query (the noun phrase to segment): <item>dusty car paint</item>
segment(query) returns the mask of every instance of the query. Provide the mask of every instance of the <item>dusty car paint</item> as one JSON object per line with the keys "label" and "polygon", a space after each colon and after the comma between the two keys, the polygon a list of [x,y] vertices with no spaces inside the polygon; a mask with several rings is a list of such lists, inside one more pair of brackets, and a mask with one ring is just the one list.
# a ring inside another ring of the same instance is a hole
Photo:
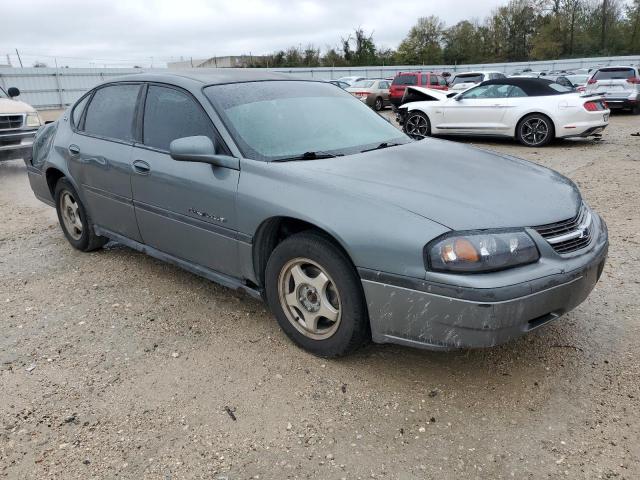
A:
{"label": "dusty car paint", "polygon": [[[244,158],[202,90],[204,86],[231,81],[280,80],[289,78],[274,74],[225,72],[202,77],[143,74],[127,77],[120,81],[168,83],[188,90],[211,118],[231,155],[239,158],[239,170],[171,160],[137,148],[134,143],[110,142],[88,137],[89,154],[80,161],[69,152],[69,144],[79,138],[70,125],[69,111],[52,127],[42,129],[33,158],[27,162],[30,183],[37,197],[51,205],[51,188],[46,179],[56,175],[65,175],[94,214],[96,232],[232,288],[242,289],[257,297],[262,294],[261,237],[271,223],[284,217],[308,222],[329,235],[345,250],[360,275],[368,307],[373,340],[433,348],[445,348],[489,346],[511,339],[564,314],[587,297],[601,272],[608,245],[605,223],[593,212],[592,240],[584,250],[561,256],[531,227],[565,220],[574,216],[583,203],[578,189],[570,180],[550,170],[526,161],[432,138],[391,148],[335,158],[300,162],[266,162]],[[525,226],[540,250],[541,260],[533,264],[492,273],[465,275],[429,271],[424,262],[426,243],[452,230],[466,230]],[[134,176],[130,163],[135,158],[160,165],[157,180]],[[117,193],[104,194],[118,187]]]}

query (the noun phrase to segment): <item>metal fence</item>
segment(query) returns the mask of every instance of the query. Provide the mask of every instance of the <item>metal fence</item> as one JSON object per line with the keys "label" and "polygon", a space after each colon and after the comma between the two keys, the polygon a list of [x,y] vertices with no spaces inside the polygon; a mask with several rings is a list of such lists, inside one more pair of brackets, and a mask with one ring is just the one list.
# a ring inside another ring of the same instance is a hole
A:
{"label": "metal fence", "polygon": [[[62,109],[73,103],[87,90],[99,83],[121,75],[146,72],[168,72],[168,69],[144,69],[112,68],[102,69],[80,68],[0,68],[0,85],[5,89],[14,86],[22,90],[20,99],[41,110]],[[465,65],[409,65],[350,67],[332,68],[325,67],[311,68],[280,68],[258,69],[287,73],[303,78],[322,79],[332,79],[355,75],[366,77],[391,77],[401,71],[443,71],[456,72],[474,70],[490,70],[508,73],[526,68],[534,70],[572,70],[597,66],[618,65],[640,65],[640,56],[621,56],[617,57],[600,57],[534,62],[521,62]]]}

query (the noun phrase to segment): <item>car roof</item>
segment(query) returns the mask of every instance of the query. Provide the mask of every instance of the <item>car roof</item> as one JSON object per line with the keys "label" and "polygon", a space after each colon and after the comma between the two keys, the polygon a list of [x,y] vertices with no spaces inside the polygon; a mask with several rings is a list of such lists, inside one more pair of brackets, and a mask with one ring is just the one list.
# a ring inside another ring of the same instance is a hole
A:
{"label": "car roof", "polygon": [[520,87],[528,96],[538,96],[555,95],[563,93],[553,89],[549,85],[555,82],[550,80],[541,78],[521,77],[511,77],[511,78],[488,80],[478,85],[511,85]]}
{"label": "car roof", "polygon": [[126,75],[110,79],[106,83],[129,81],[141,81],[173,84],[184,87],[194,87],[198,88],[204,85],[208,85],[245,82],[276,80],[304,80],[288,74],[250,69],[213,68],[211,69],[203,69],[179,71],[163,73],[143,73]]}

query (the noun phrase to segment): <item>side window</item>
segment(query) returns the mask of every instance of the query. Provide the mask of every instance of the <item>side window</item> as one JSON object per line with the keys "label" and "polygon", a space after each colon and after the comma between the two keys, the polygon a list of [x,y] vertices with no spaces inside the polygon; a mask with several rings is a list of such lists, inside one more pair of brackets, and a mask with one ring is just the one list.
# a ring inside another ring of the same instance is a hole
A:
{"label": "side window", "polygon": [[88,94],[73,108],[71,116],[72,124],[76,129],[79,129],[81,117],[86,105],[88,101],[92,94]]}
{"label": "side window", "polygon": [[476,99],[499,98],[505,98],[509,96],[514,96],[509,94],[512,87],[511,85],[483,85],[470,90],[464,93],[463,99]]}
{"label": "side window", "polygon": [[516,86],[512,86],[510,91],[509,92],[509,97],[527,97],[527,95],[520,87]]}
{"label": "side window", "polygon": [[427,85],[428,83],[428,75],[426,74],[422,74],[421,77],[421,85]]}
{"label": "side window", "polygon": [[433,75],[433,73],[430,77],[430,80],[429,85],[432,86],[438,86],[439,84],[439,79],[437,75]]}
{"label": "side window", "polygon": [[128,141],[133,140],[134,120],[137,99],[140,85],[124,84],[122,85],[114,85],[101,88],[96,91],[87,109],[84,127],[85,132],[103,137]]}
{"label": "side window", "polygon": [[440,77],[439,80],[439,85],[443,86],[447,86],[448,85],[445,77]]}
{"label": "side window", "polygon": [[380,83],[379,81],[379,89],[388,89],[389,87],[389,82],[385,81],[381,81]]}
{"label": "side window", "polygon": [[210,120],[200,106],[190,97],[184,93],[175,89],[151,85],[148,90],[145,103],[143,129],[143,143],[148,146],[169,152],[169,145],[175,139],[192,136],[207,136],[220,146]]}

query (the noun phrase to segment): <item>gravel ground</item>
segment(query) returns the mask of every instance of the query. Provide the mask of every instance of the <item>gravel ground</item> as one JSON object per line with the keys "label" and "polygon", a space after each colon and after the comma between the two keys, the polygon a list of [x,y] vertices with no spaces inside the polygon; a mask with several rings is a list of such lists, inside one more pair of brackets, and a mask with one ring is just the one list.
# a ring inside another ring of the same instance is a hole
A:
{"label": "gravel ground", "polygon": [[629,135],[640,130],[640,116],[614,115],[602,141],[563,141],[542,149],[525,149],[512,142],[474,142],[482,147],[518,155],[555,169],[576,181],[588,202],[608,221],[611,239],[610,256],[601,281],[586,302],[560,320],[508,345],[485,350],[438,353],[372,344],[346,359],[326,360],[314,357],[290,344],[262,303],[116,244],[88,255],[73,250],[63,238],[53,210],[33,198],[22,162],[0,163],[0,478],[258,479],[309,478],[336,479],[489,478],[640,478],[639,258],[640,202],[640,138]]}

